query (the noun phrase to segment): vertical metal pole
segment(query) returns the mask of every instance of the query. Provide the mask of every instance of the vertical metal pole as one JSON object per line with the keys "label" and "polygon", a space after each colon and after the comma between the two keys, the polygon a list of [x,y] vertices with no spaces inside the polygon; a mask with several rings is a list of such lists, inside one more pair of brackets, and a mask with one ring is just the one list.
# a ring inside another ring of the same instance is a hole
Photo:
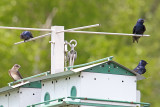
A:
{"label": "vertical metal pole", "polygon": [[63,32],[56,34],[56,31],[59,31],[64,30],[64,26],[52,26],[51,28],[52,32],[51,37],[51,74],[54,74],[59,72],[63,72],[64,70],[64,32]]}

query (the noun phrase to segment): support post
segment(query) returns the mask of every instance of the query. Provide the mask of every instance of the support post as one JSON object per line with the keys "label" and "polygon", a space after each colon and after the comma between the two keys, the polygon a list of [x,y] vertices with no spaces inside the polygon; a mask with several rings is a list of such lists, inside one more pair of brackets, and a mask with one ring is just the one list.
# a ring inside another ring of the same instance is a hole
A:
{"label": "support post", "polygon": [[58,33],[57,35],[56,31],[59,31],[64,30],[64,26],[52,26],[51,29],[52,30],[51,35],[51,74],[59,73],[60,72],[64,72],[64,32]]}

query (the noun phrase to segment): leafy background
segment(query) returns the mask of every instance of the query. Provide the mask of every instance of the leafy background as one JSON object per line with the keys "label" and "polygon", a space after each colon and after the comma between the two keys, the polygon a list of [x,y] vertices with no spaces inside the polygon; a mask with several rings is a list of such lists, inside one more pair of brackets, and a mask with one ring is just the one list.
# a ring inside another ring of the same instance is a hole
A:
{"label": "leafy background", "polygon": [[[102,25],[99,27],[88,29],[86,30],[93,31],[107,32],[124,33],[132,33],[132,29],[136,22],[140,18],[144,18],[147,31],[144,33],[152,36],[148,37],[144,37],[140,39],[139,43],[132,43],[132,38],[128,36],[97,35],[83,34],[77,34],[65,33],[65,40],[77,39],[78,45],[76,49],[78,53],[78,57],[75,64],[87,63],[86,62],[92,61],[109,56],[114,56],[113,60],[131,69],[135,68],[141,59],[145,60],[149,63],[146,67],[147,71],[144,75],[147,79],[138,81],[138,89],[141,90],[142,97],[142,101],[151,103],[153,107],[160,107],[160,71],[159,73],[160,67],[159,68],[160,60],[160,37],[159,39],[160,29],[159,25],[160,21],[160,13],[159,15],[160,7],[160,0],[22,0],[0,0],[0,25],[3,26],[28,27],[35,28],[49,28],[54,25],[65,26],[65,29],[88,25],[96,24],[98,23]],[[21,74],[26,77],[43,72],[50,70],[50,45],[48,42],[50,39],[50,37],[23,44],[17,45],[12,45],[16,42],[20,41],[21,30],[12,30],[0,29],[0,87],[7,86],[7,83],[12,81],[8,74],[8,70],[16,63],[22,66],[20,70]],[[39,36],[48,32],[44,32],[32,31],[33,36]]]}

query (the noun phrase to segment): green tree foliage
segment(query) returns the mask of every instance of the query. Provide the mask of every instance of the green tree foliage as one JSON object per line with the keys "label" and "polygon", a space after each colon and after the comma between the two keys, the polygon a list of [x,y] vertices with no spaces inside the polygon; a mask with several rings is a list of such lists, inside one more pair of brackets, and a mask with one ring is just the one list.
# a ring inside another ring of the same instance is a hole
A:
{"label": "green tree foliage", "polygon": [[[138,82],[138,89],[140,89],[142,94],[142,101],[152,103],[152,107],[160,107],[159,99],[160,100],[159,92],[160,94],[160,76],[159,69],[160,61],[159,28],[160,19],[159,10],[160,12],[159,0],[31,0],[1,0],[0,5],[0,25],[3,26],[28,27],[35,28],[50,28],[52,25],[65,26],[65,29],[88,25],[96,24],[98,23],[102,25],[99,27],[88,29],[87,30],[93,31],[125,33],[132,33],[132,29],[136,22],[140,18],[144,18],[147,30],[144,34],[150,34],[152,37],[142,37],[138,44],[132,42],[132,38],[123,36],[100,35],[82,34],[77,34],[65,33],[65,39],[68,40],[75,39],[78,41],[78,45],[76,49],[78,53],[78,57],[76,61],[76,64],[84,63],[108,56],[114,56],[114,60],[127,67],[131,69],[135,68],[141,59],[145,60],[149,63],[146,68],[148,72],[143,75],[148,79],[146,79]],[[12,80],[8,75],[8,70],[16,63],[21,65],[20,71],[24,78],[32,75],[50,70],[50,45],[48,42],[50,39],[50,37],[23,44],[17,45],[12,45],[16,42],[20,41],[19,35],[23,31],[19,30],[12,30],[0,29],[0,70],[0,77],[1,81],[0,83],[0,87],[6,86],[8,82],[11,82]],[[32,31],[34,36],[39,36],[48,32],[42,32]]]}

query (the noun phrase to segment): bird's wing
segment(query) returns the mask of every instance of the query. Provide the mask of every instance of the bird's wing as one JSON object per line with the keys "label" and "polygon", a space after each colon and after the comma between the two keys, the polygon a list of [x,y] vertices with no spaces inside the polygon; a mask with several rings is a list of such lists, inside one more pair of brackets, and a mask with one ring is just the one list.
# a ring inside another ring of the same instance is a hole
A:
{"label": "bird's wing", "polygon": [[133,71],[138,72],[138,71],[140,68],[138,65]]}
{"label": "bird's wing", "polygon": [[144,66],[140,66],[140,72],[141,70],[143,75],[146,71],[146,70]]}
{"label": "bird's wing", "polygon": [[17,73],[18,75],[22,80],[23,78],[19,72],[18,70]]}
{"label": "bird's wing", "polygon": [[133,29],[133,34],[135,34],[136,26],[136,24]]}
{"label": "bird's wing", "polygon": [[30,37],[33,38],[33,35],[31,33]]}
{"label": "bird's wing", "polygon": [[12,76],[10,72],[10,69],[8,72],[10,77],[15,81],[15,80]]}
{"label": "bird's wing", "polygon": [[143,74],[147,71],[146,70],[144,67],[143,71],[142,75]]}
{"label": "bird's wing", "polygon": [[146,31],[146,28],[143,24],[143,30]]}

